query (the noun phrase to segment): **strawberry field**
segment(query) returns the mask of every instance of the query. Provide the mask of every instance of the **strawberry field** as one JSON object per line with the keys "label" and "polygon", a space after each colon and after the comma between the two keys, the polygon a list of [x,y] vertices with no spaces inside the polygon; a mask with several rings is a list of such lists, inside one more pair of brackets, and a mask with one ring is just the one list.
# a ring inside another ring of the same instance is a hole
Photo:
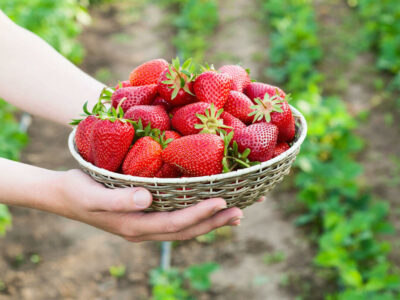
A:
{"label": "strawberry field", "polygon": [[[305,115],[309,128],[308,135],[289,177],[271,193],[266,201],[246,208],[240,228],[224,227],[190,241],[173,242],[171,268],[167,270],[160,269],[161,243],[155,242],[131,243],[83,224],[42,212],[23,208],[0,206],[0,299],[283,299],[393,300],[400,298],[400,101],[400,7],[397,1],[339,0],[320,1],[302,0],[135,0],[47,1],[7,0],[0,4],[0,9],[16,22],[41,36],[60,52],[97,79],[111,86],[127,78],[134,67],[154,58],[192,58],[195,63],[212,62],[218,68],[225,64],[239,64],[251,69],[251,78],[279,86],[291,96],[291,103]],[[55,170],[78,168],[66,147],[70,129],[35,116],[26,134],[19,129],[20,112],[0,101],[0,156]]]}

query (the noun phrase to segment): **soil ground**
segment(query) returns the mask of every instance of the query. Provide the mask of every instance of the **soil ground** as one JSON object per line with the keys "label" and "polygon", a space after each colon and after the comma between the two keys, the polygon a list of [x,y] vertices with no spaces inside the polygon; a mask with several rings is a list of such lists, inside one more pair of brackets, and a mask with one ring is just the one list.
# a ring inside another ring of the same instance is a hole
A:
{"label": "soil ground", "polygon": [[[56,216],[22,208],[12,208],[13,228],[0,243],[0,279],[6,288],[0,292],[0,299],[149,299],[148,271],[159,265],[159,243],[151,242],[132,244],[86,225]],[[288,212],[295,201],[295,193],[288,188],[291,177],[264,202],[246,209],[242,226],[231,231],[226,231],[214,243],[206,244],[193,240],[174,245],[172,266],[183,268],[192,264],[214,261],[220,264],[222,268],[212,275],[213,286],[210,292],[198,295],[198,299],[255,299],[294,299],[298,295],[303,295],[305,299],[321,299],[328,288],[318,276],[314,276],[312,266],[313,250],[303,232],[294,226]],[[132,68],[146,60],[158,57],[172,58],[175,51],[171,45],[172,27],[165,11],[154,5],[139,5],[128,11],[123,3],[106,7],[98,7],[91,12],[93,23],[84,32],[80,38],[88,52],[83,67],[89,73],[110,84],[127,77]],[[266,58],[267,40],[265,30],[256,19],[257,0],[224,0],[220,2],[220,24],[210,41],[211,45],[206,60],[224,63],[242,62],[244,66],[250,67],[254,78],[263,79],[263,71],[268,63]],[[394,127],[387,129],[381,119],[391,109],[389,105],[381,104],[377,113],[372,115],[359,131],[370,142],[362,157],[366,172],[365,179],[375,192],[399,207],[395,197],[399,192],[398,187],[387,187],[388,172],[395,172],[388,158],[400,150],[384,146],[386,133],[391,139],[399,142],[399,136]],[[29,134],[31,142],[22,154],[22,161],[50,169],[63,170],[78,167],[68,152],[66,142],[70,129],[39,118],[34,118]],[[350,83],[344,88],[343,97],[354,111],[370,107],[375,93],[368,82],[354,80],[368,57],[359,57],[350,64],[355,73],[346,72]],[[110,266],[124,264],[127,269],[126,276],[119,280],[111,277],[108,270]],[[285,258],[280,262],[269,264],[262,262],[266,254],[282,253]],[[321,23],[325,24],[328,32],[330,25],[324,12],[333,8],[328,5],[319,4]],[[42,260],[36,264],[30,260],[31,254],[38,254]],[[335,59],[333,53],[321,67],[328,72],[329,59]]]}

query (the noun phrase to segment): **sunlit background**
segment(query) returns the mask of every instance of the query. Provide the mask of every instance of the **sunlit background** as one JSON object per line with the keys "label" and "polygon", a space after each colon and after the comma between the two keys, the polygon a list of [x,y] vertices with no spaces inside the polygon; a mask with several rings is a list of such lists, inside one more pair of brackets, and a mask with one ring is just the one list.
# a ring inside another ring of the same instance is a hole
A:
{"label": "sunlit background", "polygon": [[[303,112],[309,122],[309,134],[290,177],[274,191],[266,202],[246,209],[242,227],[233,230],[224,228],[191,241],[173,243],[172,270],[159,270],[160,244],[153,242],[132,244],[88,226],[38,211],[0,206],[0,294],[0,299],[153,299],[161,300],[184,299],[356,299],[400,299],[400,92],[400,5],[398,0],[373,1],[369,0],[182,0],[91,0],[1,0],[0,7],[12,20],[42,37],[66,57],[102,82],[113,86],[120,80],[126,80],[133,67],[153,58],[193,57],[197,63],[211,63],[218,67],[226,63],[239,63],[251,70],[252,79],[279,85],[292,96],[291,104]],[[19,121],[22,113],[0,100],[0,156],[56,170],[65,170],[76,166],[67,149],[67,139],[70,129],[35,117],[27,133],[20,131]]]}

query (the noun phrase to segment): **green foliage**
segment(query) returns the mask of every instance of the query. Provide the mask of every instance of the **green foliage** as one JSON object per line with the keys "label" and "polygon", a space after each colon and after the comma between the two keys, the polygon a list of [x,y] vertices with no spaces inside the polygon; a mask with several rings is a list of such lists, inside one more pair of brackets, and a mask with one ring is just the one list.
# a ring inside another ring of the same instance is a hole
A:
{"label": "green foliage", "polygon": [[110,275],[118,279],[124,277],[126,272],[126,268],[125,265],[118,265],[114,266],[111,266],[109,269],[109,271]]}
{"label": "green foliage", "polygon": [[321,80],[321,76],[314,67],[315,62],[321,58],[321,52],[317,35],[317,24],[314,22],[315,16],[311,0],[286,0],[284,5],[281,0],[270,0],[268,1],[262,1],[262,7],[268,21],[273,30],[270,34],[270,40],[269,59],[271,66],[266,70],[266,74],[278,83],[285,83],[288,90],[294,91],[303,89],[305,86],[305,82],[315,84]]}
{"label": "green foliage", "polygon": [[173,40],[174,45],[177,49],[179,56],[185,59],[192,57],[197,64],[203,61],[205,52],[209,46],[208,38],[213,32],[218,23],[218,2],[215,0],[173,0],[171,1],[162,1],[166,4],[178,8],[178,12],[174,22],[177,29],[177,33]]}
{"label": "green foliage", "polygon": [[86,24],[91,20],[86,10],[87,3],[83,0],[60,0],[56,1],[48,0],[6,0],[0,2],[0,8],[6,14],[15,22],[21,26],[35,33],[40,36],[50,44],[63,55],[75,63],[80,63],[83,57],[84,51],[80,44],[75,38],[81,31],[82,24]]}
{"label": "green foliage", "polygon": [[285,260],[286,259],[286,255],[284,252],[280,251],[277,251],[272,253],[268,253],[263,257],[263,261],[267,264],[272,264],[281,262]]}
{"label": "green foliage", "polygon": [[8,210],[7,206],[0,204],[0,236],[2,236],[5,234],[6,230],[10,228],[11,226],[11,222],[12,218],[11,215]]}
{"label": "green foliage", "polygon": [[353,157],[362,149],[363,142],[351,131],[357,127],[354,117],[349,115],[343,102],[336,97],[322,97],[316,85],[322,78],[315,69],[315,65],[321,56],[321,48],[318,41],[317,28],[312,3],[306,0],[287,0],[281,1],[269,0],[262,3],[267,16],[266,20],[273,30],[270,36],[271,51],[270,58],[272,65],[271,74],[277,82],[287,82],[286,88],[293,93],[294,105],[302,111],[308,121],[309,128],[308,135],[296,162],[296,166],[303,171],[296,175],[295,183],[299,190],[298,198],[306,206],[306,212],[296,220],[298,225],[309,224],[317,237],[318,249],[315,261],[318,266],[336,270],[338,293],[326,297],[330,299],[398,299],[400,291],[400,278],[392,272],[387,257],[390,245],[378,239],[381,234],[391,233],[392,227],[386,222],[387,206],[382,202],[373,200],[370,196],[361,190],[357,181],[362,169]]}
{"label": "green foliage", "polygon": [[377,67],[383,70],[393,73],[395,76],[390,85],[391,88],[400,91],[400,12],[400,6],[398,0],[384,0],[380,1],[368,0],[357,0],[349,2],[350,6],[355,6],[358,13],[361,19],[364,23],[363,30],[363,39],[361,39],[365,48],[371,48],[376,50],[378,55],[377,62]]}
{"label": "green foliage", "polygon": [[[166,270],[163,270],[159,268],[151,270],[150,275],[150,283],[152,287],[152,300],[194,300],[191,290],[201,291],[205,291],[209,290],[211,286],[210,277],[211,273],[219,268],[218,264],[214,263],[205,263],[203,264],[190,266],[190,267],[183,271],[174,268]],[[188,285],[189,289],[185,287]]]}

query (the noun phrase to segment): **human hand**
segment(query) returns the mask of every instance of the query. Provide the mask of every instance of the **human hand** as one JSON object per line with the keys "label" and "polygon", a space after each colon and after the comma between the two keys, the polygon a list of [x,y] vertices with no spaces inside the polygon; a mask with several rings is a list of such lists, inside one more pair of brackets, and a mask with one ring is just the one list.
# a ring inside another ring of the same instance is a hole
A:
{"label": "human hand", "polygon": [[109,189],[96,182],[79,170],[71,170],[61,173],[56,181],[57,190],[56,195],[58,205],[54,207],[53,212],[88,224],[120,236],[131,242],[137,242],[153,240],[166,241],[191,239],[195,237],[209,232],[219,227],[227,225],[236,226],[240,224],[240,219],[243,214],[241,210],[235,207],[227,209],[225,200],[218,198],[203,201],[194,206],[173,212],[150,212],[144,213],[143,210],[150,206],[152,201],[152,196],[150,192],[142,188]]}

